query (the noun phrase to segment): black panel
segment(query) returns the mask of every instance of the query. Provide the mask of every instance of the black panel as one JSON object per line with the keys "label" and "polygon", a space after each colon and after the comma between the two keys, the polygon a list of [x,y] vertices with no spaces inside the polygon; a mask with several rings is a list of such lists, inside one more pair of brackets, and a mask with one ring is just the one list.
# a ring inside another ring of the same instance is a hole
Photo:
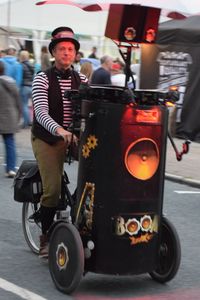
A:
{"label": "black panel", "polygon": [[[143,43],[141,42],[147,43],[151,43],[155,42],[158,27],[158,23],[160,14],[160,9],[156,8],[137,5],[129,5],[115,4],[111,4],[110,7],[107,23],[105,34],[105,36],[118,41],[124,42]],[[132,28],[133,28],[135,34],[129,36],[128,41],[125,35],[126,30]],[[147,38],[147,31],[150,30],[149,35],[150,39]],[[153,38],[151,38],[153,32]]]}

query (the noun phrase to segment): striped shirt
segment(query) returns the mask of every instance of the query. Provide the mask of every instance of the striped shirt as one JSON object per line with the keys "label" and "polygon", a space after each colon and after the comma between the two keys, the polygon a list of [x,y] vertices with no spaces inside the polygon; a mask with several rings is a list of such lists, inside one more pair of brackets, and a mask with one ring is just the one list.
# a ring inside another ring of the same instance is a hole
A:
{"label": "striped shirt", "polygon": [[[56,129],[61,126],[52,119],[49,114],[48,95],[49,81],[47,76],[44,72],[40,72],[35,76],[32,87],[32,98],[35,117],[38,123],[41,125],[52,134],[56,136]],[[66,128],[69,126],[72,121],[72,108],[71,103],[68,99],[64,97],[64,92],[67,90],[71,90],[71,76],[67,79],[62,79],[58,76],[58,80],[62,96],[63,104],[63,122],[62,126]],[[88,81],[85,75],[79,73],[80,78],[81,82],[85,83]]]}

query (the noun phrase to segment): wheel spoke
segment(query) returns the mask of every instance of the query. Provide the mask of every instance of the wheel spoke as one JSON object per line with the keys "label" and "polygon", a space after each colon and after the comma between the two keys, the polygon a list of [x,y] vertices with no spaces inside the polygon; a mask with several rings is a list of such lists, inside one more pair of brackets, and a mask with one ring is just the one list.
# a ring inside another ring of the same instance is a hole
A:
{"label": "wheel spoke", "polygon": [[37,207],[35,204],[29,203],[23,203],[22,222],[23,230],[25,238],[26,241],[31,250],[35,253],[38,254],[39,250],[39,237],[41,234],[41,226],[39,218],[39,209],[38,211],[39,203]]}

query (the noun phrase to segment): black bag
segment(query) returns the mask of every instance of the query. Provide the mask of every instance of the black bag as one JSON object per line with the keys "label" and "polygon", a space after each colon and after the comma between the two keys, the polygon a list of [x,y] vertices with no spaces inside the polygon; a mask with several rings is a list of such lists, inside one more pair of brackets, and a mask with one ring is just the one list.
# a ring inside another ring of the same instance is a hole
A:
{"label": "black bag", "polygon": [[42,183],[37,163],[35,160],[24,160],[21,165],[14,179],[14,200],[18,202],[27,202],[38,203],[42,194]]}

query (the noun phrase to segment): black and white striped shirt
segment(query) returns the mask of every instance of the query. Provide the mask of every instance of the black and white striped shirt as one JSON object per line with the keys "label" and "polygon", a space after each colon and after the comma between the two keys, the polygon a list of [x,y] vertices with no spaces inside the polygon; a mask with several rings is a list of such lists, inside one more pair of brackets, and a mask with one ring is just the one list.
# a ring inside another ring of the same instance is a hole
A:
{"label": "black and white striped shirt", "polygon": [[[34,112],[37,121],[40,124],[53,135],[56,135],[56,129],[61,126],[52,119],[49,114],[48,95],[49,81],[47,76],[44,72],[40,72],[35,76],[32,87],[32,96]],[[71,89],[71,75],[68,79],[64,79],[58,78],[58,80],[61,91],[63,103],[63,127],[68,127],[72,121],[72,110],[71,103],[68,99],[64,97],[64,92]],[[80,78],[81,82],[85,83],[88,81],[85,75],[79,73]]]}

